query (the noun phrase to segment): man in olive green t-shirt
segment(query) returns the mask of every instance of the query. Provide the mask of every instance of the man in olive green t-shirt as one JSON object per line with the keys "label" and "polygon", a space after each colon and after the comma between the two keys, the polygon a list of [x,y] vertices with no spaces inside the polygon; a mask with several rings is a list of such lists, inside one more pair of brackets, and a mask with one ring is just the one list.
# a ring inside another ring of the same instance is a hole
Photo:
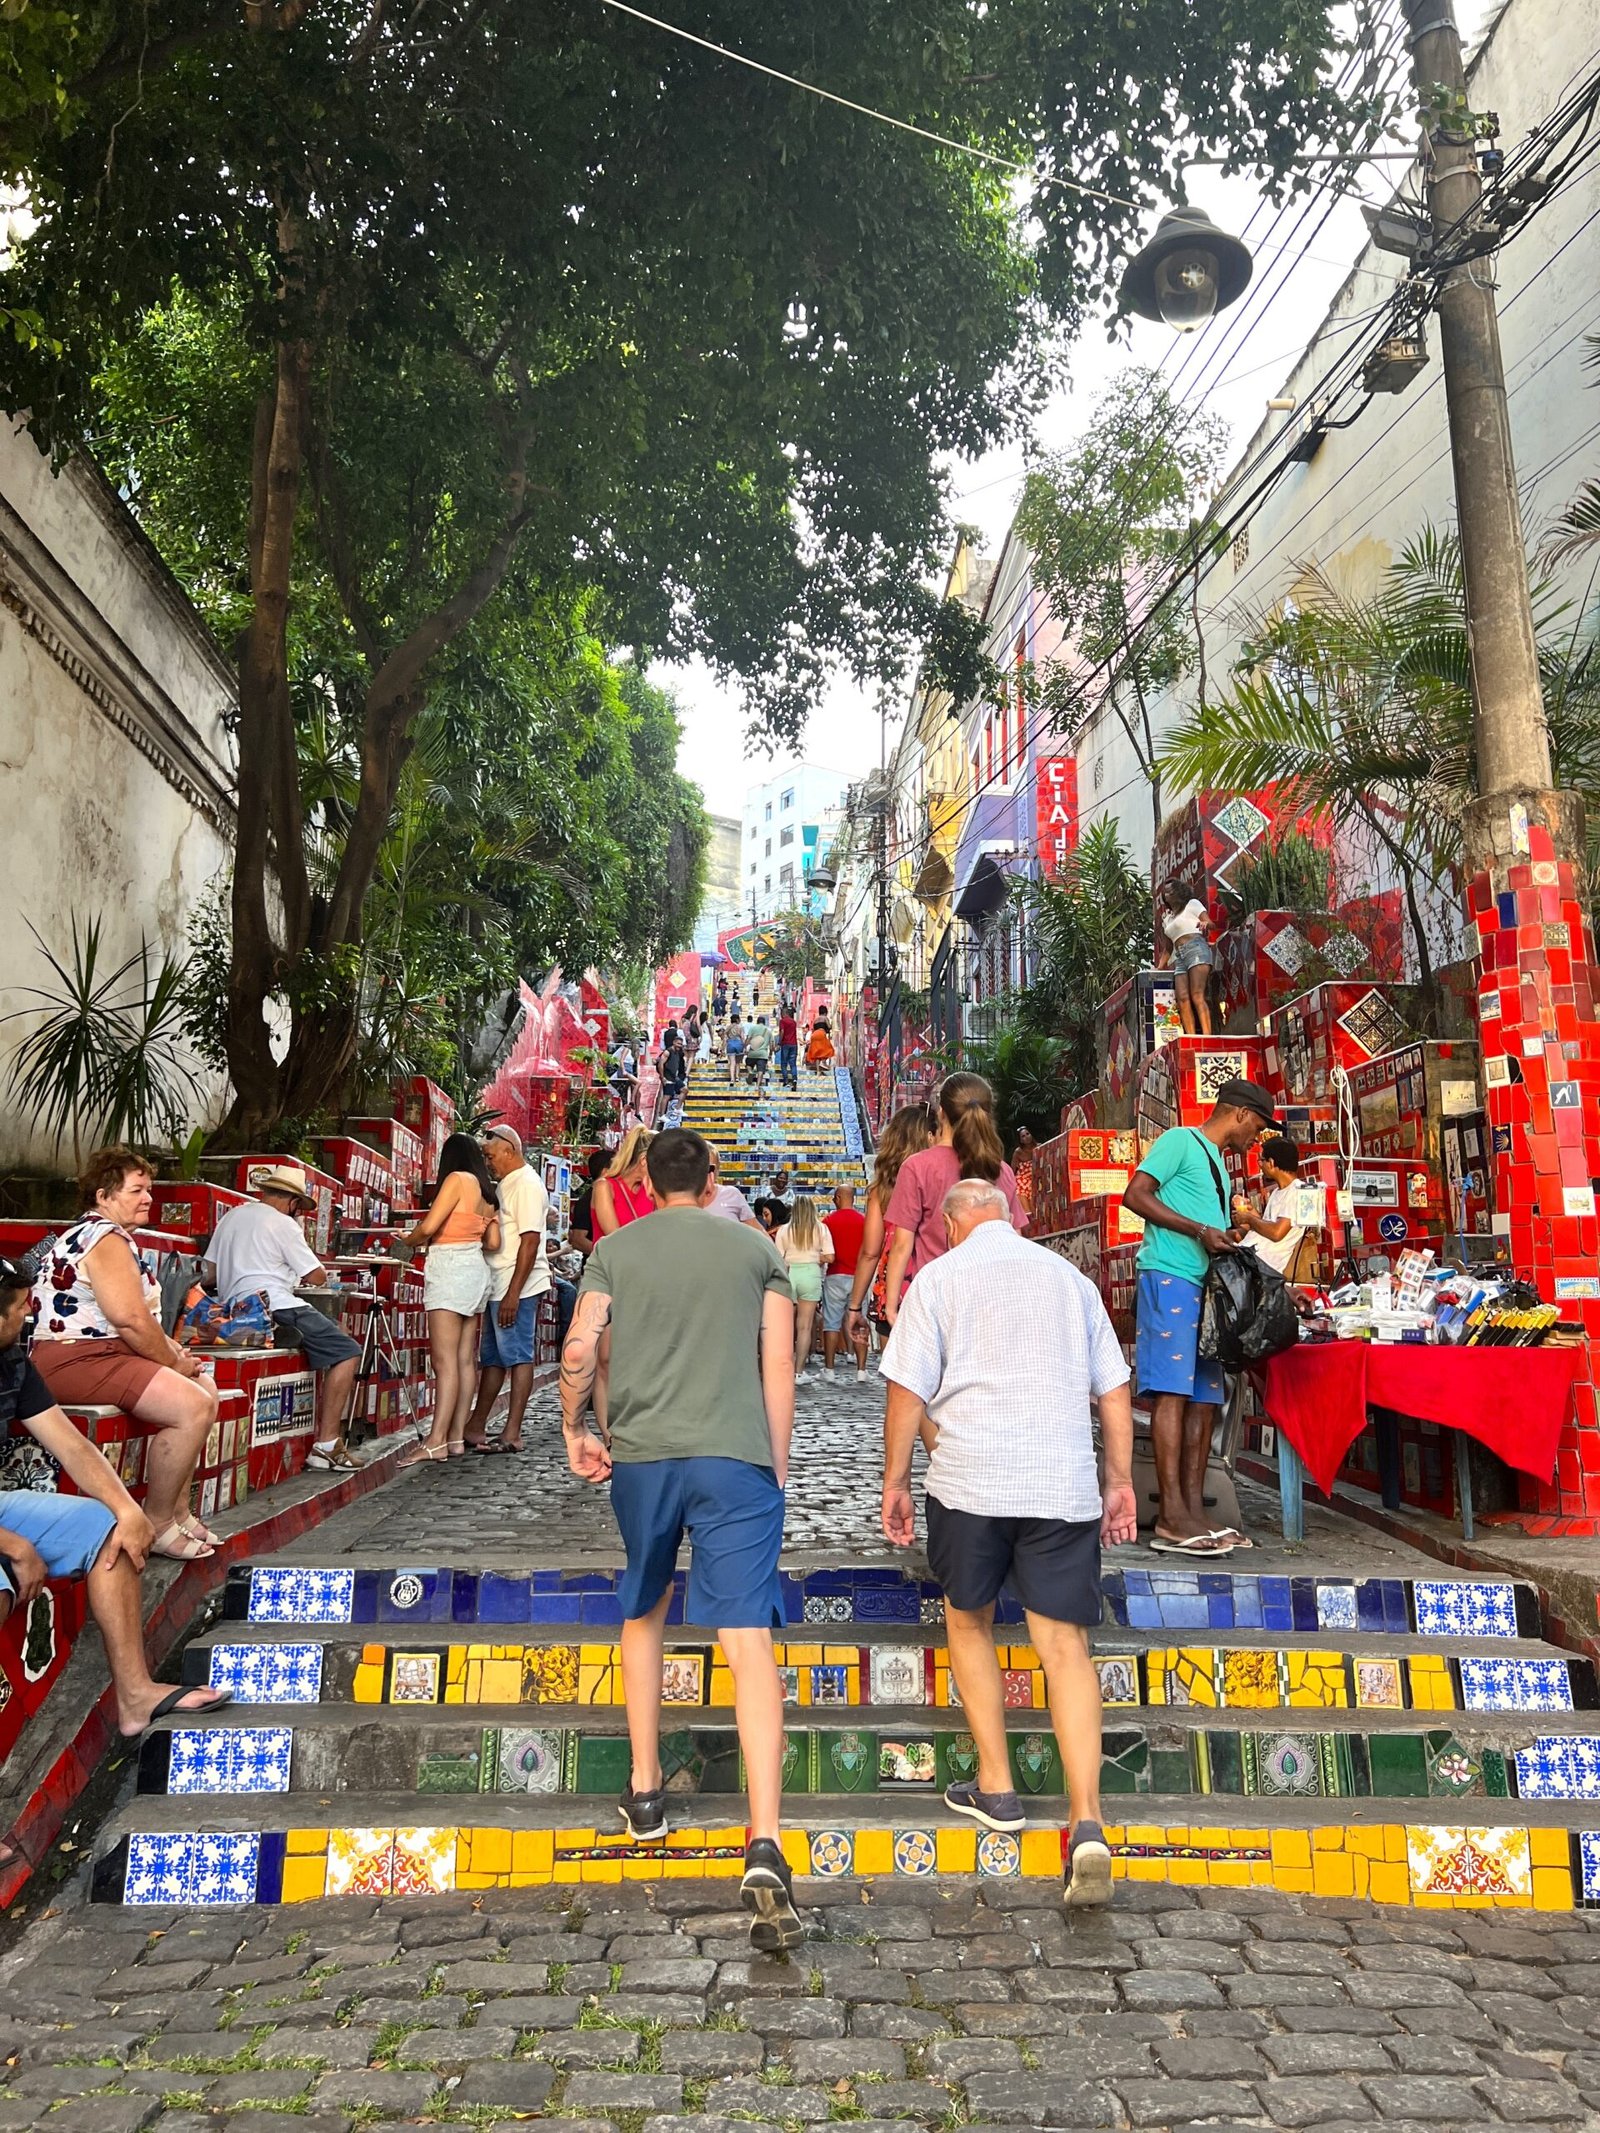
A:
{"label": "man in olive green t-shirt", "polygon": [[[686,1532],[691,1544],[685,1620],[715,1629],[734,1680],[736,1719],[748,1777],[750,1833],[742,1889],[757,1949],[781,1949],[804,1937],[779,1836],[784,1707],[771,1636],[784,1620],[778,1569],[793,1410],[794,1308],[786,1269],[757,1230],[710,1215],[711,1148],[700,1135],[677,1127],[655,1136],[646,1167],[656,1212],[603,1238],[586,1264],[561,1366],[563,1428],[571,1469],[593,1484],[607,1480],[628,1563],[621,1589],[621,1656],[632,1756],[630,1780],[619,1804],[624,1825],[637,1841],[661,1841],[668,1828],[659,1746],[665,1625],[678,1550]],[[601,1335],[609,1329],[609,1444],[588,1432],[583,1413],[595,1379]]]}

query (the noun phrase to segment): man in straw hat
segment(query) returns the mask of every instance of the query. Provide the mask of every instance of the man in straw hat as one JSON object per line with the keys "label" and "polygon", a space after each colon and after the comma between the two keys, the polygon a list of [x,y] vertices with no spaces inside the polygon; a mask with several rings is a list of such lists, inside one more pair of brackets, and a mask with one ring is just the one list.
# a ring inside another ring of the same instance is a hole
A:
{"label": "man in straw hat", "polygon": [[217,1294],[225,1305],[251,1293],[265,1293],[277,1335],[284,1345],[303,1349],[311,1369],[321,1376],[316,1434],[305,1464],[315,1470],[349,1470],[358,1466],[345,1443],[345,1422],[361,1348],[339,1324],[295,1294],[298,1287],[326,1285],[327,1273],[307,1240],[299,1216],[315,1203],[302,1166],[283,1160],[256,1173],[251,1181],[252,1200],[227,1210],[218,1221],[207,1255],[215,1270]]}

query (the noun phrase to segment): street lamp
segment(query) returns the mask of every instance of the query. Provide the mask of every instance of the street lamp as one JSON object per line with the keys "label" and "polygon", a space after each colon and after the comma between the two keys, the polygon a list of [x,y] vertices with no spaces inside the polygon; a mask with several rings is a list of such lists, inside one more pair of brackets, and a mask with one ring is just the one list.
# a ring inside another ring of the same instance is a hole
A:
{"label": "street lamp", "polygon": [[1182,206],[1165,214],[1152,237],[1127,265],[1119,291],[1122,308],[1181,332],[1196,330],[1220,310],[1236,302],[1250,283],[1253,261],[1244,243],[1218,228],[1201,209]]}

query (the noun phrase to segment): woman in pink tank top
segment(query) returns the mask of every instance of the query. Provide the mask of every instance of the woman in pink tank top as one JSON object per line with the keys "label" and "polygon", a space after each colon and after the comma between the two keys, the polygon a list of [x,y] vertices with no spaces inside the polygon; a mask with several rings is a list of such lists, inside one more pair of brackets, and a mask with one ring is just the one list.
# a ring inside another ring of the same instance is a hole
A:
{"label": "woman in pink tank top", "polygon": [[646,1176],[646,1156],[652,1137],[648,1128],[636,1126],[625,1136],[604,1175],[595,1184],[592,1197],[593,1233],[598,1239],[655,1211]]}

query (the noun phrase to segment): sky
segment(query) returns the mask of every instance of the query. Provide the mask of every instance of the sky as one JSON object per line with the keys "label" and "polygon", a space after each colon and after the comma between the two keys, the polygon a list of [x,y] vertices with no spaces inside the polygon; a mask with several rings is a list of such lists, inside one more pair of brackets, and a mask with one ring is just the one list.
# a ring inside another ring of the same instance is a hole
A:
{"label": "sky", "polygon": [[[1348,274],[1366,238],[1357,200],[1320,193],[1311,205],[1293,202],[1279,223],[1252,180],[1196,169],[1189,176],[1189,197],[1222,227],[1245,237],[1256,257],[1252,286],[1240,303],[1196,334],[1182,336],[1135,319],[1125,337],[1108,344],[1103,326],[1091,323],[1071,352],[1069,388],[1051,401],[1038,424],[1036,449],[1058,452],[1075,442],[1108,380],[1129,364],[1160,366],[1171,390],[1188,403],[1203,403],[1227,422],[1233,451],[1243,449]],[[746,725],[736,688],[723,687],[703,664],[657,665],[653,676],[678,694],[685,722],[678,768],[702,787],[712,813],[738,814],[746,787],[771,775],[777,761],[803,759],[859,776],[878,762],[876,691],[838,677],[817,706],[798,757],[746,754]],[[948,461],[951,517],[980,528],[984,554],[997,555],[1020,494],[1028,453],[1015,445],[974,460]],[[1371,203],[1387,199],[1405,163],[1369,164],[1361,191]],[[1470,42],[1488,14],[1493,0],[1459,0],[1457,15]],[[898,720],[890,720],[891,749]]]}

